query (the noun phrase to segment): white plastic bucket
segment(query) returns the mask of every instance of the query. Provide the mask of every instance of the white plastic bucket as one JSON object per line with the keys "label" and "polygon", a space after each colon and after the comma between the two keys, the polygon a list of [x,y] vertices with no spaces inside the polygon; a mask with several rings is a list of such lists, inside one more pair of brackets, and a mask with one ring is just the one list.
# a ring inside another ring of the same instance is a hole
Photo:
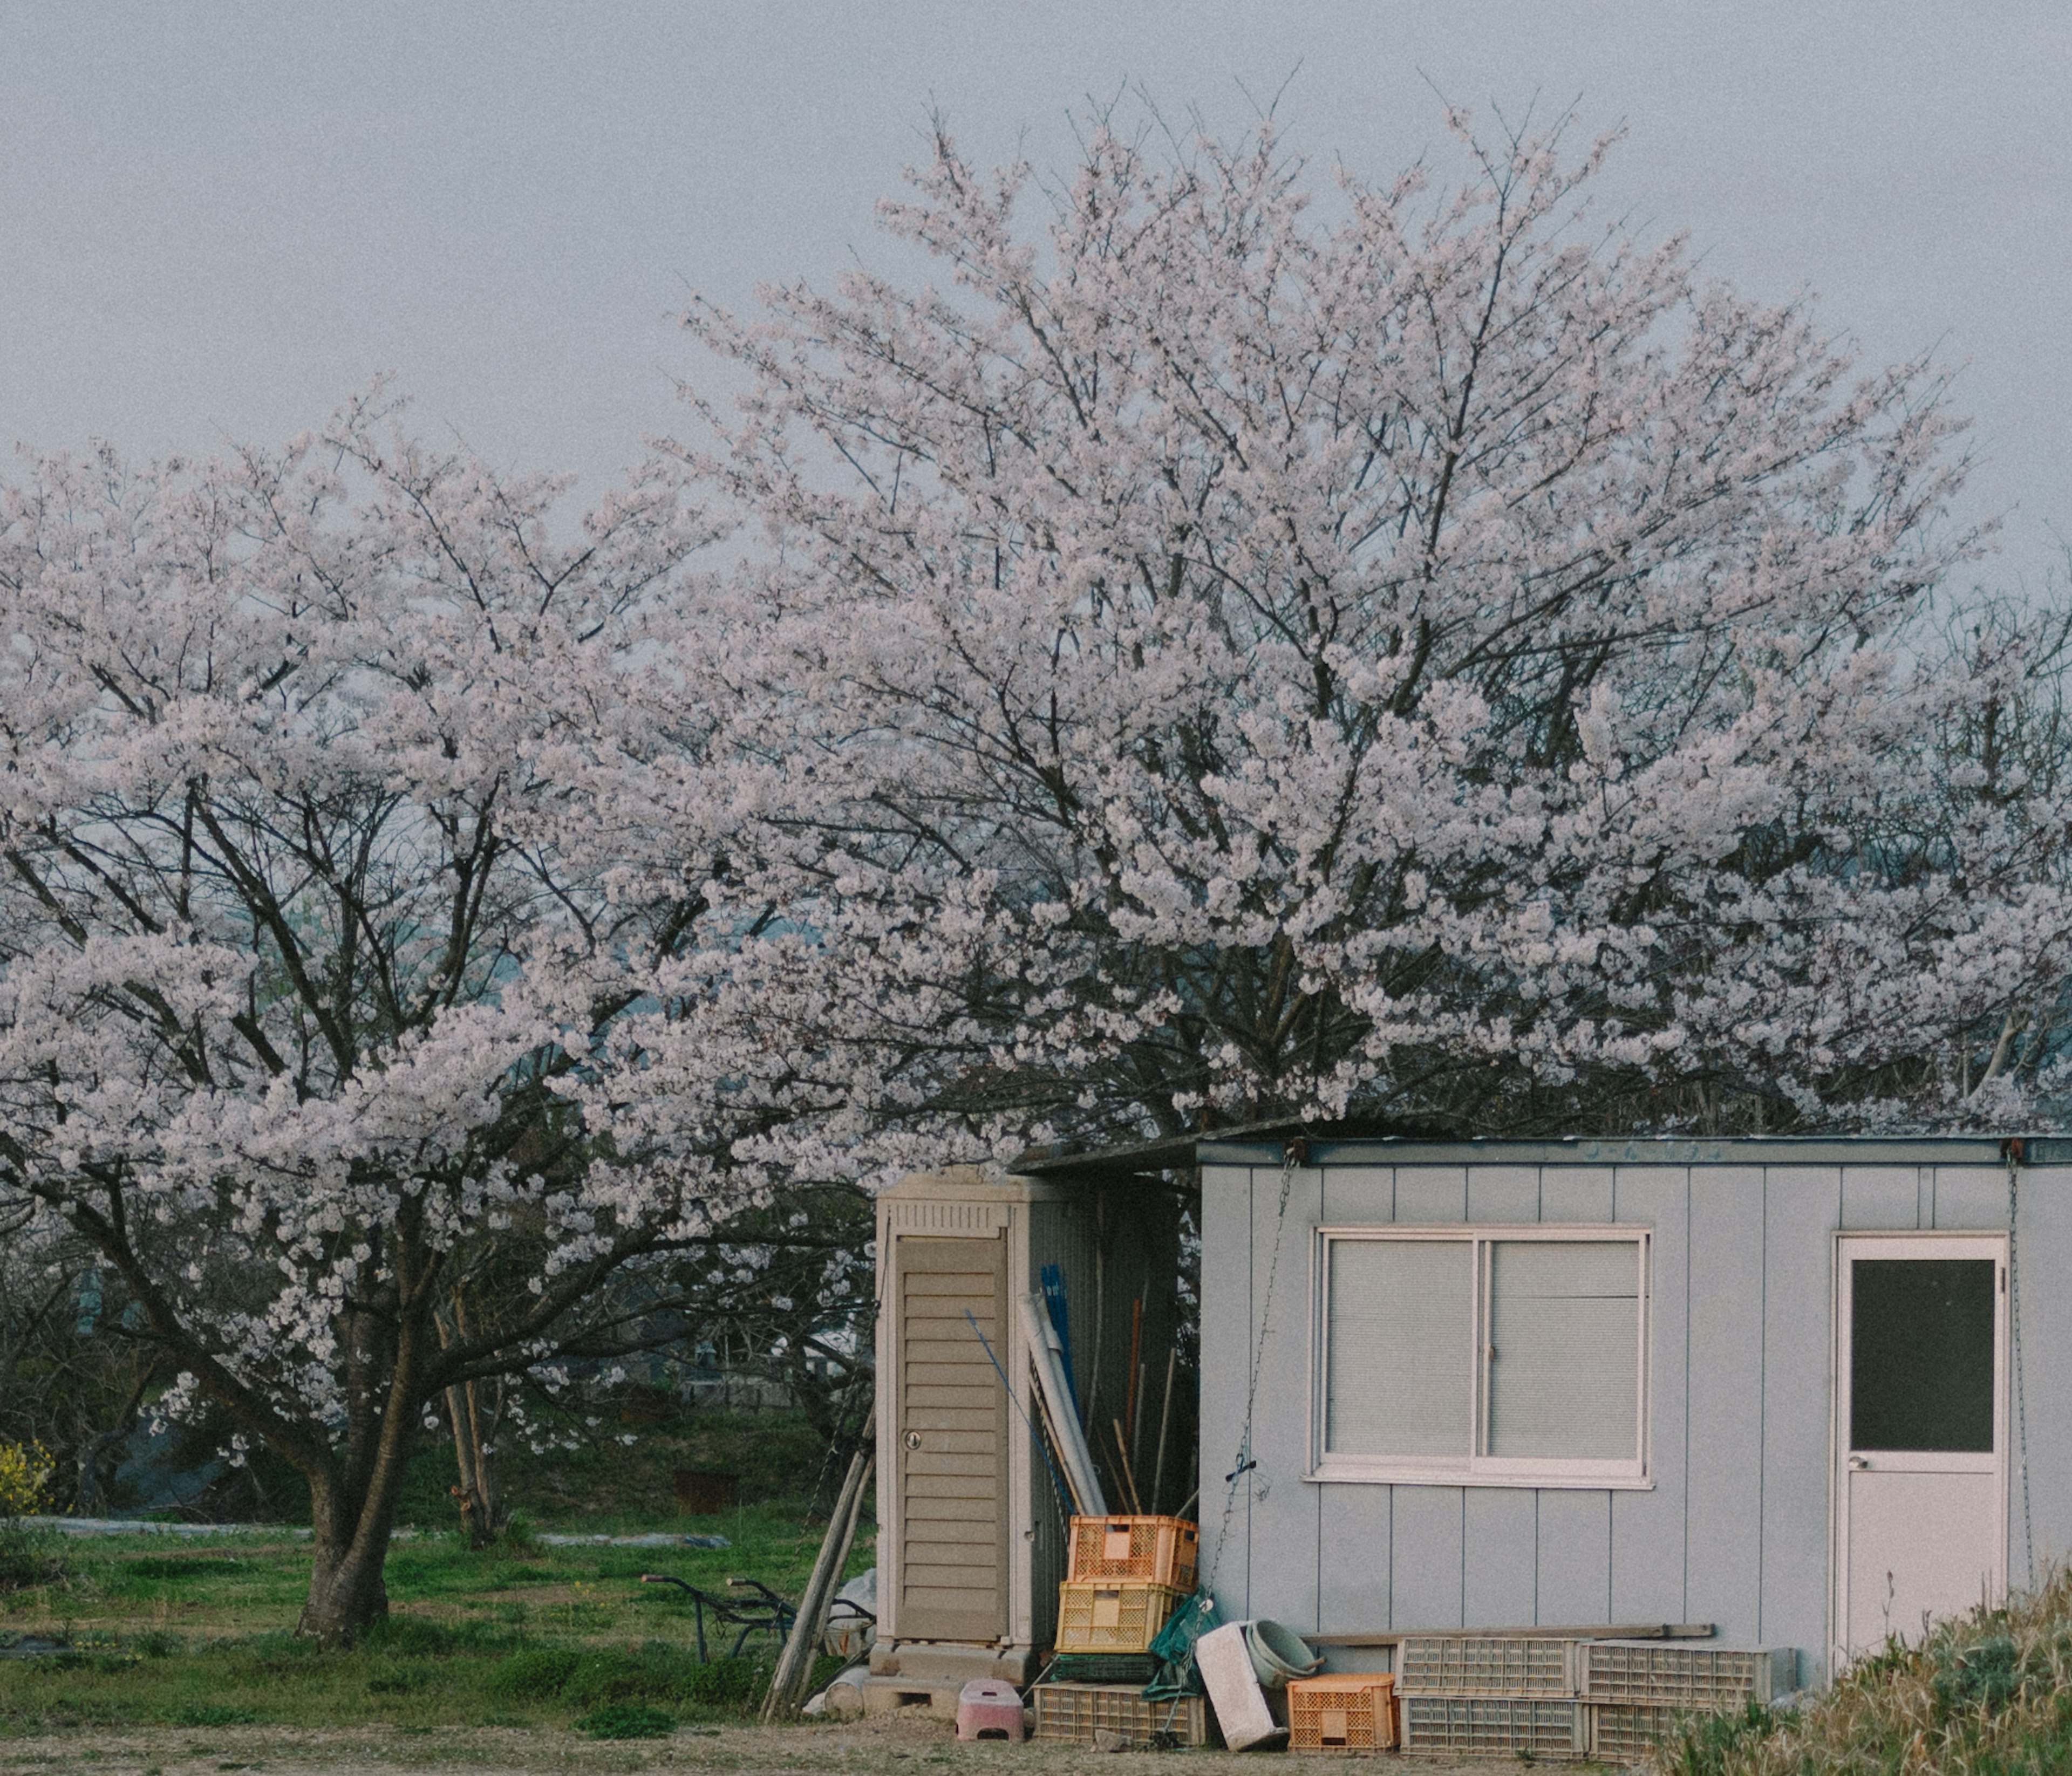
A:
{"label": "white plastic bucket", "polygon": [[1269,1689],[1283,1688],[1289,1679],[1312,1675],[1323,1666],[1322,1656],[1313,1654],[1308,1646],[1295,1632],[1272,1620],[1256,1618],[1243,1623],[1246,1647],[1260,1685]]}

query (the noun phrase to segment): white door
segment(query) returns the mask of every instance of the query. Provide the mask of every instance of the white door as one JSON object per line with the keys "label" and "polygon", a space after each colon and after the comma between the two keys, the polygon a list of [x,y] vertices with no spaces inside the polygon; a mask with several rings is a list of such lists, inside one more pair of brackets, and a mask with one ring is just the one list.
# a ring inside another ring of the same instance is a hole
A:
{"label": "white door", "polygon": [[1837,1241],[1834,1630],[1836,1667],[1882,1646],[1890,1635],[1918,1640],[1925,1619],[1949,1617],[2004,1595],[2007,1536],[2006,1240],[1988,1235],[1844,1235]]}

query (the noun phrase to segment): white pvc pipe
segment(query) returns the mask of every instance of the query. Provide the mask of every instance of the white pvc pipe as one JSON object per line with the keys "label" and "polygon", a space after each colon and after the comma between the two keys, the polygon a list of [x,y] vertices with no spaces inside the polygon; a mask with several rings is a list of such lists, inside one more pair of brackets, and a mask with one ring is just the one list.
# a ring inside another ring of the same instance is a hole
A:
{"label": "white pvc pipe", "polygon": [[1020,1312],[1031,1360],[1048,1409],[1048,1420],[1058,1445],[1057,1451],[1083,1515],[1102,1515],[1108,1512],[1105,1498],[1075,1412],[1062,1370],[1062,1343],[1050,1318],[1046,1306],[1038,1296],[1026,1294],[1019,1298]]}

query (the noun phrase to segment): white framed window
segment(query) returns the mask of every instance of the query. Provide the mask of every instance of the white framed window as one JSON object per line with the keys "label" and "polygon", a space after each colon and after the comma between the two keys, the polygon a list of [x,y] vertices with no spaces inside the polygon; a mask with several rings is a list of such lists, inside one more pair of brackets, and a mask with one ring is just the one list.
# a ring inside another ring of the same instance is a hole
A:
{"label": "white framed window", "polygon": [[1313,1348],[1313,1479],[1548,1486],[1646,1487],[1649,1233],[1638,1227],[1518,1226],[1320,1228],[1314,1252]]}

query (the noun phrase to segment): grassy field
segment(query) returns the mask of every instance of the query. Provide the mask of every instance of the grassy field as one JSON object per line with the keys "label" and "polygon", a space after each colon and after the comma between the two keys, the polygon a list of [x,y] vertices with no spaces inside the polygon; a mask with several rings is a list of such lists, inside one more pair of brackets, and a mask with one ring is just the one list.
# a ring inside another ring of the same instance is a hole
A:
{"label": "grassy field", "polygon": [[[798,1420],[778,1414],[693,1414],[621,1443],[614,1424],[574,1449],[541,1457],[516,1451],[506,1466],[507,1493],[533,1533],[718,1532],[732,1544],[724,1549],[552,1546],[525,1538],[471,1552],[453,1527],[449,1452],[427,1448],[415,1462],[386,1573],[392,1618],[357,1650],[327,1656],[294,1635],[311,1568],[309,1542],[274,1530],[193,1539],[150,1533],[50,1540],[62,1577],[0,1595],[0,1745],[124,1731],[379,1729],[407,1737],[456,1729],[555,1733],[646,1708],[676,1725],[741,1721],[753,1708],[777,1648],[768,1634],[735,1649],[733,1634],[710,1622],[701,1659],[693,1602],[674,1587],[643,1586],[643,1572],[663,1572],[722,1593],[731,1576],[753,1577],[789,1598],[801,1593],[824,1528],[805,1501],[823,1468],[818,1443]],[[741,1474],[743,1504],[716,1518],[676,1515],[669,1472],[675,1466],[722,1468]],[[267,1493],[292,1523],[301,1499],[276,1475]],[[874,1564],[874,1534],[866,1522],[849,1561],[852,1574]]]}
{"label": "grassy field", "polygon": [[[327,1656],[292,1634],[310,1568],[307,1543],[246,1536],[199,1542],[146,1535],[80,1540],[65,1544],[66,1579],[0,1597],[0,1732],[18,1736],[92,1726],[563,1725],[613,1704],[648,1703],[678,1720],[738,1720],[752,1702],[774,1649],[769,1636],[756,1636],[735,1659],[712,1630],[709,1663],[698,1659],[693,1607],[680,1591],[639,1583],[643,1571],[664,1571],[713,1591],[734,1574],[752,1575],[788,1597],[800,1592],[820,1539],[793,1509],[764,1503],[725,1519],[729,1549],[508,1547],[471,1553],[452,1534],[422,1535],[396,1545],[386,1568],[393,1615],[362,1648]],[[874,1555],[862,1536],[851,1568],[868,1568]],[[25,1659],[24,1646],[51,1641],[63,1650]]]}

